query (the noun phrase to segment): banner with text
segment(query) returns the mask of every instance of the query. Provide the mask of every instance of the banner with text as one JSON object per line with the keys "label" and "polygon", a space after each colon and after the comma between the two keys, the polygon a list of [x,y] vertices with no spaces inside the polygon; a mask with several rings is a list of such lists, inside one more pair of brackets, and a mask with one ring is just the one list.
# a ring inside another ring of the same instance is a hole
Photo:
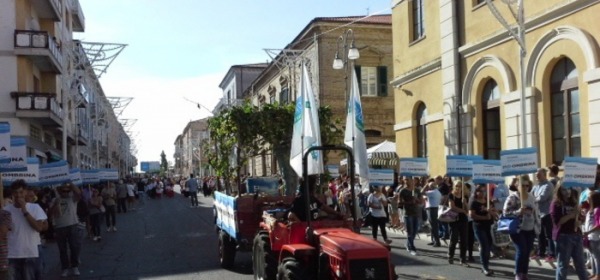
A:
{"label": "banner with text", "polygon": [[505,183],[504,178],[502,175],[502,166],[500,160],[475,160],[472,165],[473,169],[473,174],[472,179],[473,183],[478,184],[487,184],[489,183],[498,184]]}
{"label": "banner with text", "polygon": [[247,193],[265,193],[271,195],[279,195],[278,188],[278,178],[265,177],[261,178],[247,178]]}
{"label": "banner with text", "polygon": [[399,158],[400,163],[399,174],[401,176],[407,176],[411,177],[416,176],[429,176],[428,162],[427,158]]}
{"label": "banner with text", "polygon": [[11,155],[8,162],[0,163],[0,172],[27,171],[27,155],[26,138],[22,137],[11,137],[10,142],[10,153]]}
{"label": "banner with text", "polygon": [[446,175],[453,177],[471,177],[473,174],[473,161],[480,160],[484,159],[480,156],[472,155],[446,155],[447,164],[447,170]]}
{"label": "banner with text", "polygon": [[118,181],[119,179],[118,169],[98,169],[99,176],[100,181],[104,182],[109,181]]}
{"label": "banner with text", "polygon": [[369,172],[369,183],[370,185],[379,186],[392,186],[394,182],[394,170],[392,169],[370,169]]}
{"label": "banner with text", "polygon": [[10,172],[2,173],[2,181],[5,187],[8,187],[13,182],[17,180],[22,179],[30,186],[36,186],[39,180],[39,159],[36,157],[28,157],[26,161],[27,163],[27,171]]}
{"label": "banner with text", "polygon": [[82,182],[82,184],[86,185],[91,184],[96,184],[100,183],[99,172],[100,171],[93,169],[95,170],[82,170],[80,171]]}
{"label": "banner with text", "polygon": [[565,157],[564,162],[564,169],[563,186],[568,188],[573,187],[590,187],[595,184],[596,172],[596,168],[598,160],[597,158],[566,157]]}
{"label": "banner with text", "polygon": [[339,177],[339,165],[326,165],[326,169],[329,174],[330,177],[334,178]]}
{"label": "banner with text", "polygon": [[0,163],[3,163],[10,162],[10,158],[11,156],[10,151],[11,145],[10,130],[10,124],[6,122],[0,122]]}
{"label": "banner with text", "polygon": [[71,169],[70,170],[70,178],[72,183],[76,186],[80,186],[83,184],[80,169],[78,168],[73,168]]}
{"label": "banner with text", "polygon": [[67,161],[61,160],[61,161],[44,164],[40,165],[39,170],[39,186],[47,186],[58,185],[70,182],[71,180],[70,176],[69,167]]}
{"label": "banner with text", "polygon": [[538,168],[538,159],[537,148],[533,147],[531,148],[518,149],[510,150],[503,150],[500,154],[501,158],[502,172],[502,176],[508,176],[535,173]]}

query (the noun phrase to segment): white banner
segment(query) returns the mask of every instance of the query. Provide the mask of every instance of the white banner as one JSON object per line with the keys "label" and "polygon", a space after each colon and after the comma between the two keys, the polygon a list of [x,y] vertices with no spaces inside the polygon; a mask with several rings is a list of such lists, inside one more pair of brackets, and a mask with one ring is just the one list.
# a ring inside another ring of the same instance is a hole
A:
{"label": "white banner", "polygon": [[393,185],[394,181],[394,170],[392,169],[369,169],[369,183],[370,185],[381,186],[389,186]]}
{"label": "white banner", "polygon": [[70,178],[72,183],[77,186],[81,186],[83,183],[81,173],[79,168],[72,168],[70,171]]}
{"label": "white banner", "polygon": [[27,155],[26,138],[22,137],[11,137],[10,144],[11,145],[10,152],[11,155],[8,163],[0,163],[0,172],[27,171]]}
{"label": "white banner", "polygon": [[501,151],[501,155],[502,175],[505,176],[519,175],[531,173],[535,173],[538,168],[538,161],[537,148],[533,147],[529,148],[510,150],[505,150]]}
{"label": "white banner", "polygon": [[429,176],[428,163],[428,158],[400,158],[400,169],[399,176],[407,176],[411,177],[416,176]]}
{"label": "white banner", "polygon": [[6,122],[0,122],[0,163],[5,162],[9,162],[11,154],[10,153],[11,140],[10,137],[10,124]]}
{"label": "white banner", "polygon": [[446,158],[447,171],[446,174],[451,177],[471,177],[473,173],[473,161],[480,160],[484,159],[480,156],[468,155],[447,155]]}
{"label": "white banner", "polygon": [[27,165],[27,169],[26,171],[2,173],[2,180],[5,187],[9,186],[13,182],[22,178],[28,185],[33,186],[37,185],[39,177],[39,159],[36,157],[30,157],[26,159]]}
{"label": "white banner", "polygon": [[56,185],[67,183],[71,181],[68,163],[62,159],[61,161],[44,164],[40,165],[40,169],[39,184],[43,186]]}
{"label": "white banner", "polygon": [[497,184],[504,183],[504,178],[502,175],[502,166],[500,160],[475,160],[472,165],[472,169],[473,173],[472,178],[473,183],[478,184],[485,184],[492,183]]}
{"label": "white banner", "polygon": [[596,177],[596,168],[598,160],[597,158],[565,157],[564,162],[564,176],[563,187],[590,187],[594,185]]}
{"label": "white banner", "polygon": [[327,165],[326,168],[328,172],[330,177],[334,178],[339,177],[339,166],[337,165]]}
{"label": "white banner", "polygon": [[82,183],[87,185],[88,184],[96,184],[100,182],[99,173],[99,171],[97,170],[81,170],[80,172],[82,180]]}
{"label": "white banner", "polygon": [[344,143],[352,149],[356,168],[356,174],[363,178],[370,178],[369,171],[366,142],[364,131],[364,121],[362,107],[360,99],[359,87],[355,70],[352,69],[350,96],[348,103],[348,108],[345,131]]}
{"label": "white banner", "polygon": [[118,181],[119,177],[118,170],[116,169],[99,169],[98,176],[100,181]]}

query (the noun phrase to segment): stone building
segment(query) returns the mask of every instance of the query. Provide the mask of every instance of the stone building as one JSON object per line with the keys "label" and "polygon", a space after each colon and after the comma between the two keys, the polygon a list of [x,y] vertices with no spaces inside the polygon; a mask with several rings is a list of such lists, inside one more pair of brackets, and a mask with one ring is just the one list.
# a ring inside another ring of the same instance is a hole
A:
{"label": "stone building", "polygon": [[[431,175],[445,174],[446,170],[445,155],[463,154],[480,155],[488,159],[498,159],[500,151],[534,146],[538,148],[540,166],[561,163],[565,156],[600,157],[600,115],[596,108],[600,108],[600,61],[598,40],[600,32],[595,19],[600,10],[600,2],[591,0],[568,1],[564,0],[524,1],[525,31],[524,84],[521,79],[520,46],[491,12],[484,0],[451,1],[399,0],[393,2],[394,69],[393,80],[395,103],[395,126],[397,152],[400,157],[429,157]],[[504,1],[493,1],[499,13],[510,25],[515,26],[516,21]],[[525,125],[525,136],[521,132],[523,117]],[[526,114],[520,114],[523,107]]]}
{"label": "stone building", "polygon": [[[367,17],[360,16],[352,17],[325,17],[313,19],[287,46],[279,50],[272,50],[273,59],[266,68],[256,79],[245,93],[245,98],[249,98],[254,105],[260,106],[267,103],[285,103],[294,102],[299,91],[300,67],[302,60],[307,64],[315,99],[322,106],[330,106],[335,118],[341,120],[341,126],[345,125],[347,97],[351,67],[355,67],[361,84],[361,100],[363,108],[365,130],[368,147],[393,138],[393,102],[392,89],[389,83],[392,77],[392,48],[391,15],[374,15]],[[267,176],[279,173],[275,159],[269,152],[249,160],[249,174],[253,176]],[[346,52],[353,42],[361,54],[357,60],[347,60]],[[326,165],[338,167],[343,156],[336,153],[329,153]],[[335,70],[332,66],[336,55],[347,62],[341,70]]]}

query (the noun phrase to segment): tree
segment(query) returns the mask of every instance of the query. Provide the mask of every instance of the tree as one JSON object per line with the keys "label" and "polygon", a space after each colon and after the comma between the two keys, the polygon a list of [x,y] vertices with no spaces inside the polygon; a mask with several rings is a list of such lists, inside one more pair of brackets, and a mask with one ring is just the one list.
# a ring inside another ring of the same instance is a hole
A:
{"label": "tree", "polygon": [[[257,107],[245,102],[245,105],[228,108],[209,120],[210,144],[204,143],[203,149],[211,165],[219,175],[229,179],[234,176],[239,180],[241,169],[247,162],[249,158],[271,150],[281,169],[286,184],[293,187],[287,189],[292,194],[295,190],[297,178],[290,165],[289,161],[295,104],[267,104]],[[319,108],[320,127],[323,144],[340,144],[342,139],[342,133],[339,119],[334,119],[330,108],[326,106]],[[228,184],[225,190],[230,191]]]}
{"label": "tree", "polygon": [[163,150],[160,155],[161,158],[160,163],[160,176],[163,176],[167,173],[168,169],[168,164],[164,150]]}

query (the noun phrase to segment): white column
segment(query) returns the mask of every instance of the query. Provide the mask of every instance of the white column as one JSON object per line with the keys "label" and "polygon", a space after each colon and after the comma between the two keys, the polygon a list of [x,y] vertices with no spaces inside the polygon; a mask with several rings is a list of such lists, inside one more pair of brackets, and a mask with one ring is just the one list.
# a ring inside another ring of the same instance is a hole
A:
{"label": "white column", "polygon": [[588,84],[588,102],[589,122],[589,126],[588,130],[589,132],[590,154],[591,157],[596,157],[600,159],[600,88],[600,67],[595,69],[591,70],[584,73],[584,79]]}

